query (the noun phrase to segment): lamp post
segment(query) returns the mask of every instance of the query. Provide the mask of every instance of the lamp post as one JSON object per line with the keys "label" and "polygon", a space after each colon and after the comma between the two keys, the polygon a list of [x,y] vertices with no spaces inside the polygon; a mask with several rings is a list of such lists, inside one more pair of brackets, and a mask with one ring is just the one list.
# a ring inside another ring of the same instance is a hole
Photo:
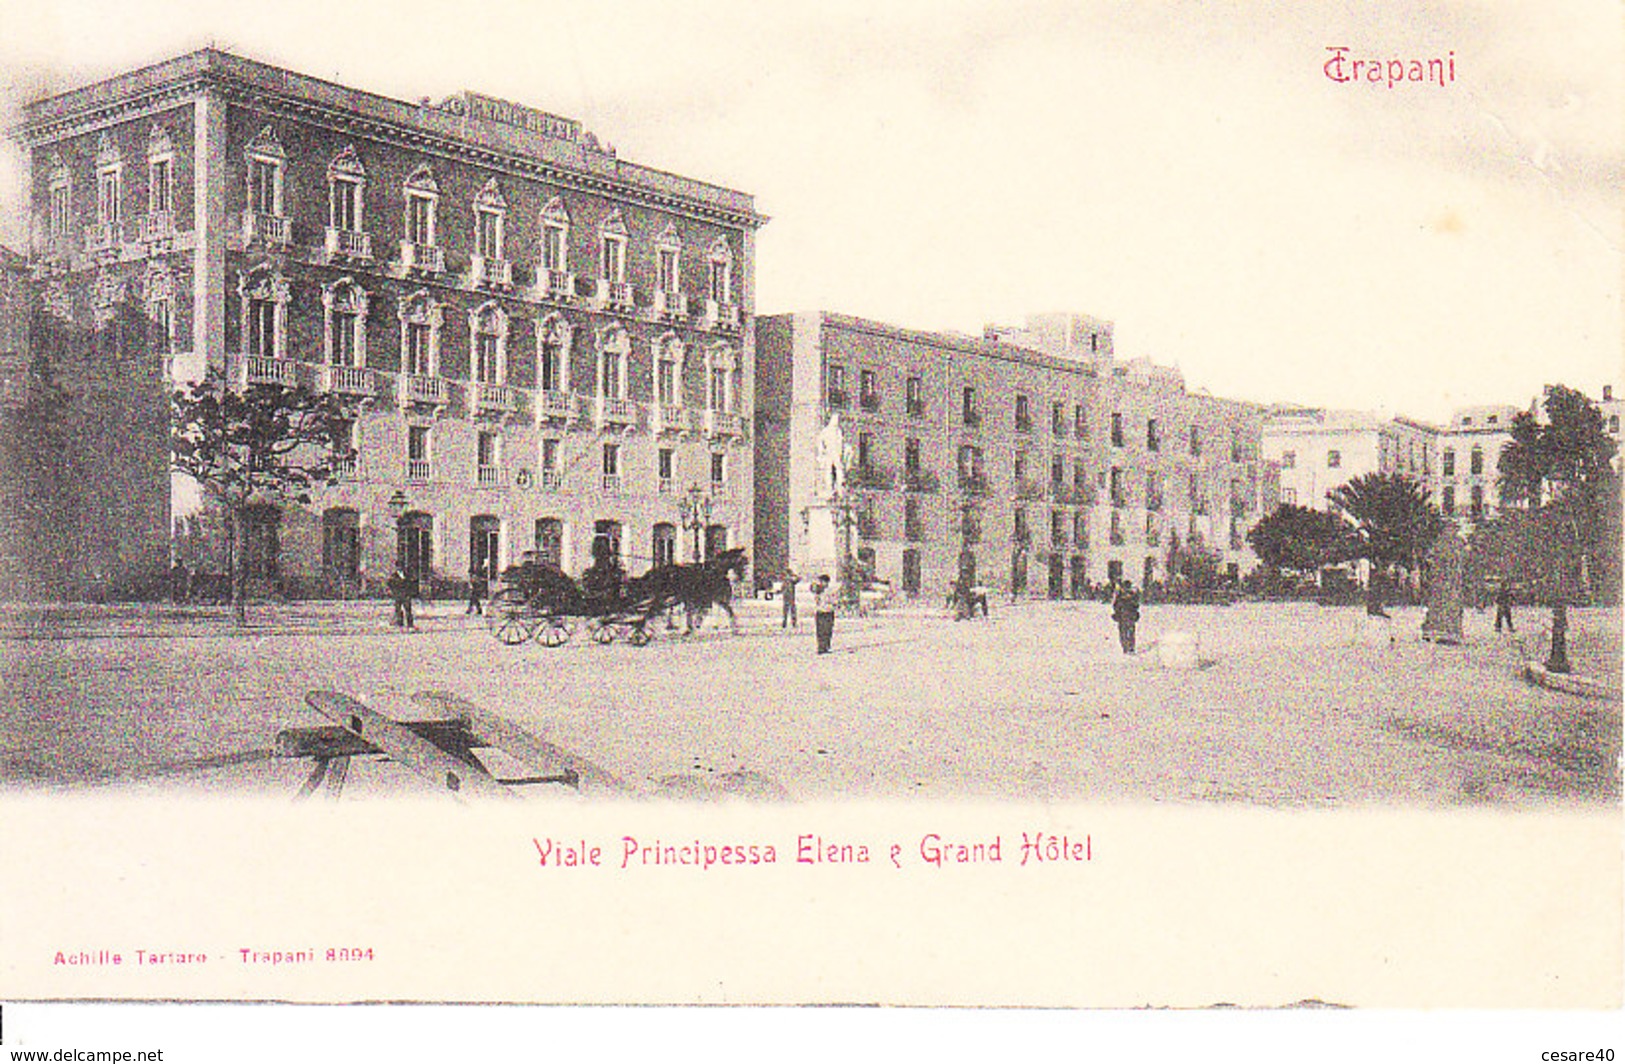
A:
{"label": "lamp post", "polygon": [[679,499],[679,508],[680,522],[684,528],[692,531],[694,538],[694,562],[702,561],[701,531],[711,522],[713,514],[713,505],[710,496],[703,492],[697,484],[692,484],[685,496]]}
{"label": "lamp post", "polygon": [[397,567],[403,567],[405,563],[404,543],[401,534],[401,523],[409,505],[409,500],[402,490],[397,489],[386,502],[386,508],[393,521],[396,541],[396,563]]}

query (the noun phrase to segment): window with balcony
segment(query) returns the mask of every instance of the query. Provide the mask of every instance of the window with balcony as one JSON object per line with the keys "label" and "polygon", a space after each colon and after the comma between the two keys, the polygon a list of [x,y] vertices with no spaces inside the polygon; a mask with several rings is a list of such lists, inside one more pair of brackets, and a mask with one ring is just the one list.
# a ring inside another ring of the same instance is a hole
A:
{"label": "window with balcony", "polygon": [[167,131],[155,125],[149,133],[148,152],[147,212],[150,217],[169,215],[173,210],[173,183],[174,155],[172,143]]}
{"label": "window with balcony", "polygon": [[286,155],[273,130],[267,125],[245,148],[246,207],[243,230],[244,239],[272,245],[286,245],[290,240],[284,200],[284,177]]}
{"label": "window with balcony", "polygon": [[266,358],[282,357],[285,347],[286,307],[289,297],[288,281],[269,266],[262,266],[238,275],[237,287],[242,317],[240,328],[245,353]]}
{"label": "window with balcony", "polygon": [[707,409],[715,413],[733,413],[735,400],[733,379],[736,365],[735,356],[731,349],[719,346],[708,349],[706,353]]}
{"label": "window with balcony", "polygon": [[828,407],[838,409],[845,408],[848,401],[848,394],[846,388],[845,367],[838,365],[829,365],[826,371],[826,395]]}
{"label": "window with balcony", "polygon": [[570,219],[561,199],[555,196],[545,206],[541,214],[542,226],[542,268],[551,275],[562,275],[568,272],[568,240]]}
{"label": "window with balcony", "polygon": [[350,278],[346,277],[322,287],[322,300],[324,311],[324,347],[327,363],[337,366],[352,367],[364,366],[366,362],[366,340],[365,325],[369,301],[368,294]]}
{"label": "window with balcony", "polygon": [[555,313],[542,320],[537,327],[538,358],[537,375],[538,387],[542,392],[557,395],[567,394],[570,390],[569,375],[569,355],[571,331],[563,317]]}
{"label": "window with balcony", "polygon": [[1030,432],[1032,428],[1032,422],[1029,398],[1023,394],[1018,394],[1015,399],[1014,418],[1016,431],[1024,433]]}
{"label": "window with balcony", "polygon": [[1051,511],[1050,520],[1050,536],[1052,545],[1057,548],[1065,547],[1067,541],[1066,532],[1066,515],[1059,511]]}
{"label": "window with balcony", "polygon": [[439,193],[438,184],[429,166],[421,166],[409,176],[403,187],[403,237],[401,245],[401,260],[408,268],[435,273],[443,272],[444,267],[443,251],[438,247],[438,215]]}
{"label": "window with balcony", "polygon": [[600,336],[597,373],[598,396],[606,400],[624,400],[626,396],[627,380],[627,362],[630,344],[625,331],[617,328],[609,330]]}
{"label": "window with balcony", "polygon": [[860,404],[863,409],[871,412],[878,411],[880,406],[880,398],[877,388],[877,378],[875,372],[869,369],[861,369],[859,382]]}
{"label": "window with balcony", "polygon": [[438,376],[439,332],[442,322],[442,309],[425,290],[420,290],[400,302],[398,309],[398,317],[401,325],[403,360],[403,371],[410,376],[422,378]]}
{"label": "window with balcony", "polygon": [[719,305],[729,305],[733,303],[732,286],[732,277],[733,255],[731,247],[725,237],[718,237],[711,246],[709,257],[708,291],[710,300]]}
{"label": "window with balcony", "polygon": [[506,313],[495,302],[487,302],[470,313],[469,322],[472,341],[474,379],[479,383],[491,385],[502,384],[506,378],[505,354],[508,320]]}
{"label": "window with balcony", "polygon": [[1111,446],[1120,448],[1124,445],[1123,416],[1120,412],[1114,412],[1111,416]]}
{"label": "window with balcony", "polygon": [[684,406],[682,399],[682,381],[683,345],[675,336],[668,336],[659,341],[655,380],[656,401],[664,410],[675,410]]}
{"label": "window with balcony", "polygon": [[365,170],[353,146],[346,146],[328,166],[329,202],[329,227],[342,233],[360,233],[363,229],[363,192],[365,184]]}
{"label": "window with balcony", "polygon": [[496,486],[500,481],[501,453],[501,439],[499,434],[493,431],[480,431],[476,434],[477,482],[480,486]]}
{"label": "window with balcony", "polygon": [[923,379],[918,376],[911,376],[906,379],[905,386],[905,396],[907,412],[910,417],[921,418],[925,415],[925,401],[923,393]]}
{"label": "window with balcony", "polygon": [[628,233],[619,211],[610,213],[600,230],[599,263],[599,277],[612,284],[624,283]]}
{"label": "window with balcony", "polygon": [[1469,471],[1471,475],[1482,475],[1484,466],[1484,457],[1482,449],[1478,447],[1473,447],[1470,453],[1469,460]]}
{"label": "window with balcony", "polygon": [[409,425],[407,429],[407,478],[409,482],[425,482],[431,479],[432,466],[431,431],[427,425]]}
{"label": "window with balcony", "polygon": [[961,412],[963,424],[970,428],[978,425],[980,420],[976,402],[976,391],[974,387],[968,386],[963,388]]}
{"label": "window with balcony", "polygon": [[1160,450],[1160,437],[1157,419],[1152,418],[1147,420],[1146,446],[1148,451],[1155,452]]}
{"label": "window with balcony", "polygon": [[490,205],[476,205],[475,214],[475,254],[487,260],[499,260],[503,258],[503,244],[505,211]]}
{"label": "window with balcony", "polygon": [[720,488],[726,484],[726,454],[719,452],[711,452],[710,457],[710,482],[713,488]]}

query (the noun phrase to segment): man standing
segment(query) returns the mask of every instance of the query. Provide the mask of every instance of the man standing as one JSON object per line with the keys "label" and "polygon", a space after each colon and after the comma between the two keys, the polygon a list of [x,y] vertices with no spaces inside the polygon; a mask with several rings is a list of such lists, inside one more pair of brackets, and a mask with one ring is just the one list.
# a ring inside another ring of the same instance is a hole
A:
{"label": "man standing", "polygon": [[1510,582],[1504,579],[1498,584],[1495,596],[1495,605],[1496,609],[1494,627],[1496,633],[1500,633],[1504,622],[1508,633],[1514,633],[1515,629],[1513,621],[1513,590]]}
{"label": "man standing", "polygon": [[489,578],[485,562],[476,559],[470,567],[469,578],[469,597],[465,614],[482,615],[482,602],[488,593],[489,585]]}
{"label": "man standing", "polygon": [[821,655],[829,653],[832,641],[835,617],[835,610],[838,597],[828,576],[820,575],[814,582],[812,586],[815,598],[815,626],[817,653]]}
{"label": "man standing", "polygon": [[413,577],[409,576],[402,565],[397,565],[387,581],[387,588],[392,598],[394,610],[393,625],[410,630],[415,630],[415,621],[413,611],[413,601],[418,591],[417,580]]}
{"label": "man standing", "polygon": [[1120,585],[1113,600],[1112,616],[1117,625],[1122,649],[1125,654],[1133,654],[1135,650],[1135,629],[1140,616],[1139,595],[1134,589],[1131,581],[1124,580]]}
{"label": "man standing", "polygon": [[800,577],[791,569],[787,569],[783,577],[781,590],[782,602],[781,628],[792,627],[799,627],[799,622],[797,608],[797,583]]}

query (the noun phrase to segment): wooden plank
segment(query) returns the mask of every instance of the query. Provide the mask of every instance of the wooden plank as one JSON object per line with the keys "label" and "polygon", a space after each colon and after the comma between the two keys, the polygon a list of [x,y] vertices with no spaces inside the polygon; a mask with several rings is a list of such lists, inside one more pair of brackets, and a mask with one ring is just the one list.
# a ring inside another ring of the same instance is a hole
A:
{"label": "wooden plank", "polygon": [[375,711],[356,700],[335,692],[313,691],[307,694],[306,702],[357,738],[374,744],[392,759],[409,769],[436,789],[448,792],[459,802],[486,800],[512,801],[516,796],[482,769],[450,754],[422,738],[406,726]]}
{"label": "wooden plank", "polygon": [[487,745],[501,750],[527,766],[537,776],[553,776],[573,772],[577,778],[576,788],[581,791],[607,791],[630,794],[631,788],[615,776],[598,766],[534,735],[510,721],[468,700],[447,692],[420,692],[412,696],[413,701],[436,712],[452,714],[466,718],[477,739]]}

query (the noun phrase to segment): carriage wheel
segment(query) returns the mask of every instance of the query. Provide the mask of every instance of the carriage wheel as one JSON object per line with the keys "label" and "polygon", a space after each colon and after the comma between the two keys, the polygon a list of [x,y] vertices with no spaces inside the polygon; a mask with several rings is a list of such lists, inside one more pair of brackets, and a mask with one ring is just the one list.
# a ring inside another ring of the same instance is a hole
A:
{"label": "carriage wheel", "polygon": [[532,637],[533,627],[523,616],[513,615],[499,618],[494,624],[494,634],[505,646],[516,646],[522,644]]}
{"label": "carriage wheel", "polygon": [[653,636],[644,623],[633,623],[626,637],[629,644],[635,647],[642,647],[648,645],[652,640]]}
{"label": "carriage wheel", "polygon": [[601,645],[610,645],[617,635],[613,626],[596,618],[588,623],[588,632],[593,641]]}
{"label": "carriage wheel", "polygon": [[569,626],[563,622],[555,619],[547,622],[538,629],[535,637],[537,641],[550,648],[555,648],[563,645],[570,640],[572,632]]}
{"label": "carriage wheel", "polygon": [[499,591],[488,601],[485,611],[485,621],[494,633],[510,621],[521,618],[528,612],[526,598],[516,589],[506,588]]}

